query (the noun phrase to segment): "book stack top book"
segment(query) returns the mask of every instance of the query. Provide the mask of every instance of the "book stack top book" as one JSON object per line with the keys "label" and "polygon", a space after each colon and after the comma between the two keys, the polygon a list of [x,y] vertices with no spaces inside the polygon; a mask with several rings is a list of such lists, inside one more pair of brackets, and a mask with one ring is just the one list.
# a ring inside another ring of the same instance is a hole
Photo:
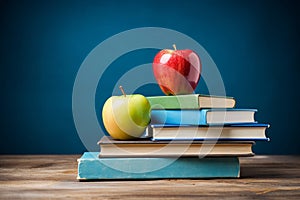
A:
{"label": "book stack top book", "polygon": [[208,95],[192,94],[188,94],[190,95],[186,95],[164,96],[155,96],[147,97],[148,101],[150,102],[152,110],[153,109],[191,109],[212,108],[232,108],[235,106],[236,102],[234,98],[232,97],[212,96]]}

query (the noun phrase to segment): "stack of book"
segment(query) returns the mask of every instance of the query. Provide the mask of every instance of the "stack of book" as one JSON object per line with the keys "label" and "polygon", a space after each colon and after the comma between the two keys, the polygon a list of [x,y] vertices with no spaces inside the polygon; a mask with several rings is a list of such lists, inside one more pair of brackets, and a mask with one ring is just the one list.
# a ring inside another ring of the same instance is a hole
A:
{"label": "stack of book", "polygon": [[256,122],[254,116],[256,109],[240,109],[234,108],[235,104],[235,99],[228,97],[207,96],[194,94],[190,95],[162,96],[147,97],[151,105],[151,124],[149,125],[143,138],[123,141],[115,140],[108,136],[104,136],[98,143],[100,146],[100,153],[96,152],[86,152],[78,161],[78,180],[103,179],[144,179],[167,178],[235,178],[240,176],[240,166],[238,157],[243,156],[253,156],[252,145],[258,140],[269,140],[266,136],[265,132],[269,125]]}

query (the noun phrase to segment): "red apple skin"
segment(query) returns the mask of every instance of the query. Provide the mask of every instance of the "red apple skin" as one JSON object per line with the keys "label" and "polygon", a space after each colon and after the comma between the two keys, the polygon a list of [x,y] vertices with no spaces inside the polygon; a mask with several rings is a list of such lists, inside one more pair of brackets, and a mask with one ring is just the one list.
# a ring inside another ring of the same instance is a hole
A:
{"label": "red apple skin", "polygon": [[188,49],[182,50],[175,50],[165,49],[157,53],[154,59],[153,64],[153,69],[154,75],[161,89],[166,95],[170,95],[189,94],[193,93],[198,84],[200,77],[202,67],[200,59],[198,55],[193,51]]}

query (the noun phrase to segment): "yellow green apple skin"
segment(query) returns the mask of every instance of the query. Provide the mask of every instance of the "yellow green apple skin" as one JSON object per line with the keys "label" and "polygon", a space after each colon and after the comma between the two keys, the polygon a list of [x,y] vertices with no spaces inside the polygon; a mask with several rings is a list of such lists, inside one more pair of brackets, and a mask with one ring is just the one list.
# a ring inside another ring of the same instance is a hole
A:
{"label": "yellow green apple skin", "polygon": [[129,95],[115,96],[110,97],[105,103],[102,110],[102,117],[105,128],[113,139],[126,140],[140,137],[144,132],[147,126],[150,122],[150,112],[151,108],[150,104],[147,99],[142,95],[138,94]]}

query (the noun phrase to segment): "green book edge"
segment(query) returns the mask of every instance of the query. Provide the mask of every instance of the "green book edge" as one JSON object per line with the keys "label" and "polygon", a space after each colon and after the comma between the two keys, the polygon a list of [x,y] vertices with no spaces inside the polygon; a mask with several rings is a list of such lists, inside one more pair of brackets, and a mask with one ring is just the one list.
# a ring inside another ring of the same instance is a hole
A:
{"label": "green book edge", "polygon": [[202,108],[199,101],[199,97],[207,97],[225,99],[231,99],[234,101],[234,105],[232,106],[235,106],[235,99],[233,97],[225,96],[208,95],[198,94],[187,94],[185,95],[163,96],[150,96],[146,97],[148,100],[150,104],[152,109],[198,109]]}
{"label": "green book edge", "polygon": [[199,95],[194,94],[192,95],[186,95],[166,96],[155,96],[147,97],[148,100],[153,110],[154,109],[174,109],[178,108],[185,109],[195,109],[200,107],[198,99],[199,97]]}

